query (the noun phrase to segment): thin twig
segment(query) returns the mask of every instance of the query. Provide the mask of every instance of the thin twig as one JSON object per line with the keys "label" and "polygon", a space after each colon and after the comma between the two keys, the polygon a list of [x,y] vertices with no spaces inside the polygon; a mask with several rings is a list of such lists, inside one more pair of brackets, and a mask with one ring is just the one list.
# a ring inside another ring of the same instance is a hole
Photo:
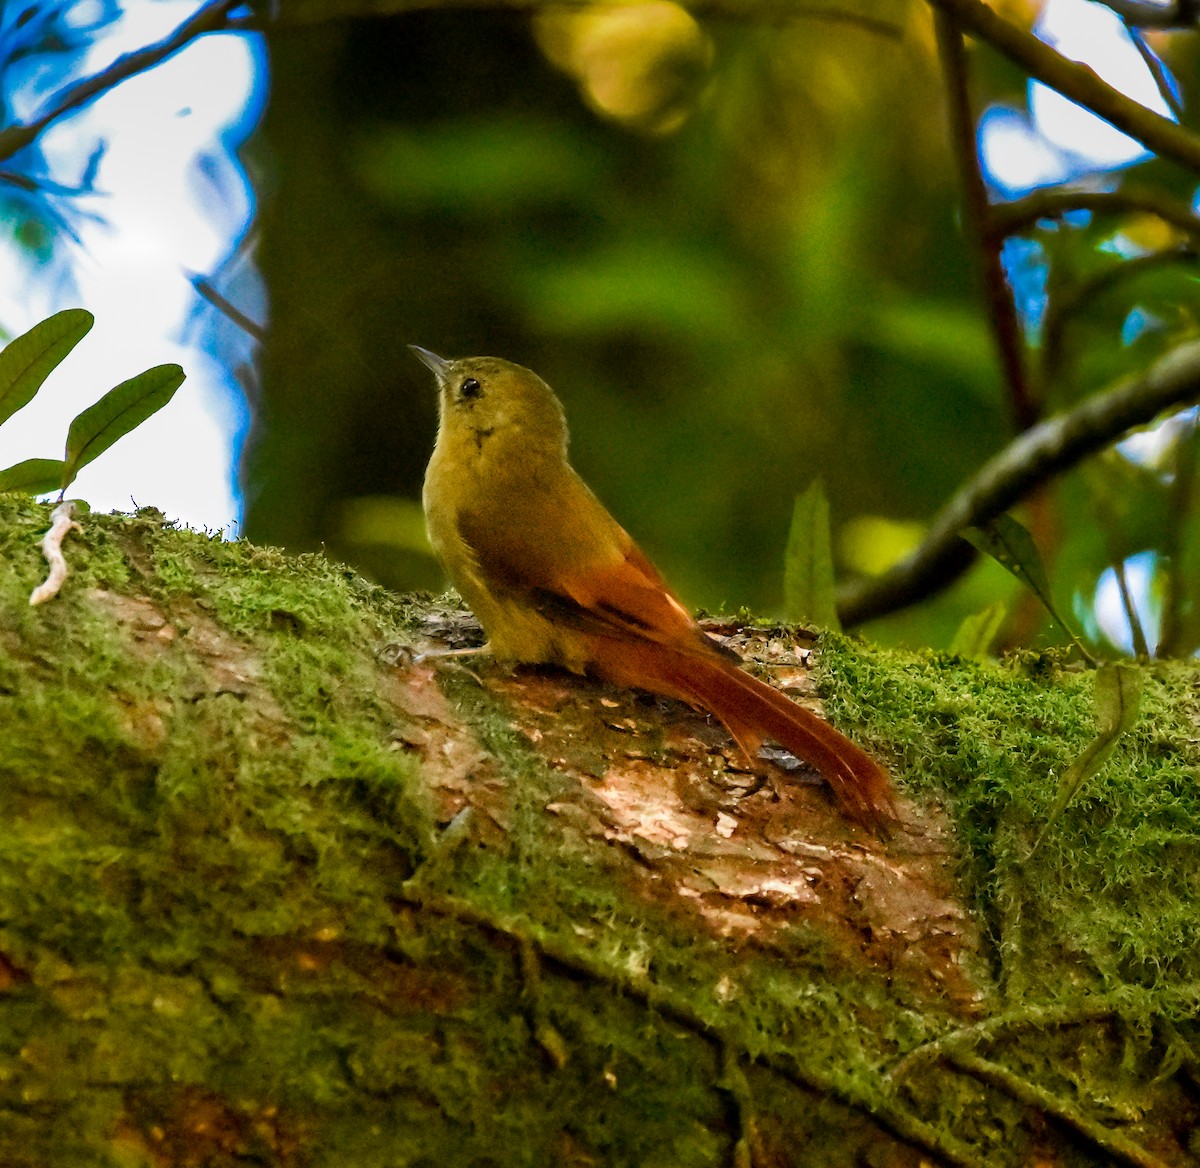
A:
{"label": "thin twig", "polygon": [[1131,639],[1135,657],[1142,662],[1148,661],[1150,656],[1148,644],[1128,581],[1128,577],[1124,560],[1117,556],[1110,556],[1110,565],[1114,573],[1122,605],[1131,634]]}
{"label": "thin twig", "polygon": [[986,42],[1033,77],[1088,109],[1143,144],[1145,148],[1200,174],[1200,136],[1129,98],[1103,80],[1089,67],[1067,58],[1026,30],[1000,16],[982,0],[928,0],[932,7],[953,17],[962,28]]}
{"label": "thin twig", "polygon": [[971,108],[966,53],[961,31],[954,19],[941,10],[933,15],[948,101],[951,143],[962,187],[964,228],[978,258],[979,272],[994,344],[1006,384],[1016,430],[1025,431],[1037,421],[1037,411],[1030,393],[1023,352],[1023,338],[1012,295],[1004,271],[1000,249],[1001,240],[989,228],[989,201],[976,147],[975,119]]}
{"label": "thin twig", "polygon": [[1152,215],[1192,236],[1200,236],[1200,219],[1184,200],[1174,198],[1154,189],[1127,185],[1117,192],[1047,188],[1008,203],[994,205],[991,210],[992,229],[1001,237],[1033,230],[1040,220],[1059,219],[1070,212],[1087,211],[1099,214],[1142,213]]}
{"label": "thin twig", "polygon": [[1162,658],[1188,655],[1195,650],[1196,618],[1185,619],[1185,606],[1196,604],[1191,580],[1185,577],[1185,534],[1197,538],[1193,530],[1198,457],[1200,453],[1200,417],[1194,412],[1185,432],[1175,436],[1173,454],[1173,472],[1168,495],[1168,521],[1165,526],[1160,552],[1165,565],[1160,637],[1157,652]]}
{"label": "thin twig", "polygon": [[1155,363],[1147,372],[1094,395],[1070,411],[1047,420],[1020,436],[986,463],[939,512],[919,548],[882,576],[850,582],[838,589],[838,612],[845,628],[873,619],[925,599],[947,584],[971,562],[963,556],[960,532],[968,526],[983,526],[1021,500],[1033,488],[1113,442],[1131,428],[1148,424],[1170,407],[1180,407],[1200,397],[1200,341],[1182,345]]}
{"label": "thin twig", "polygon": [[689,1003],[640,973],[591,960],[577,948],[547,937],[534,937],[524,923],[484,909],[458,897],[433,893],[407,882],[401,887],[400,902],[493,932],[519,945],[533,946],[543,960],[617,990],[622,995],[639,1002],[712,1044],[719,1057],[734,1049],[746,1060],[764,1067],[794,1085],[833,1099],[865,1114],[902,1139],[959,1168],[981,1168],[986,1161],[965,1143],[924,1121],[884,1094],[870,1094],[855,1080],[816,1072],[795,1060],[767,1052],[751,1054],[735,1036],[715,1025]]}
{"label": "thin twig", "polygon": [[1103,1152],[1135,1168],[1171,1168],[1167,1163],[1130,1138],[1087,1117],[1074,1105],[1052,1092],[1035,1084],[997,1063],[968,1052],[951,1050],[942,1055],[946,1061],[986,1083],[1001,1090],[1022,1104],[1040,1111],[1066,1125]]}
{"label": "thin twig", "polygon": [[149,69],[171,56],[200,35],[215,31],[225,31],[227,12],[243,0],[215,0],[198,11],[161,42],[121,56],[101,72],[77,83],[61,94],[48,111],[30,123],[9,125],[0,131],[0,160],[8,159],[31,143],[51,124],[67,114],[85,105],[126,79]]}
{"label": "thin twig", "polygon": [[217,290],[213,284],[203,275],[196,273],[188,273],[188,279],[199,296],[206,301],[258,343],[263,344],[266,340],[266,331],[264,327],[245,314]]}
{"label": "thin twig", "polygon": [[71,500],[59,503],[51,515],[52,524],[41,542],[41,548],[49,566],[49,570],[46,580],[35,588],[29,598],[29,605],[37,606],[57,596],[69,573],[69,569],[62,551],[62,543],[72,530],[82,531],[81,526],[73,518],[74,504]]}
{"label": "thin twig", "polygon": [[1127,18],[1124,22],[1129,38],[1153,78],[1161,98],[1176,120],[1183,120],[1184,108],[1173,86],[1169,75],[1161,60],[1146,42],[1143,33]]}
{"label": "thin twig", "polygon": [[1159,4],[1149,0],[1097,0],[1121,17],[1126,24],[1138,28],[1175,29],[1189,28],[1195,24],[1200,14],[1195,0],[1177,0],[1173,3]]}
{"label": "thin twig", "polygon": [[1121,1017],[1118,1004],[1104,997],[1091,1001],[1075,1002],[1063,1005],[1026,1006],[989,1017],[979,1022],[950,1031],[909,1051],[886,1073],[887,1080],[895,1085],[916,1066],[941,1058],[952,1050],[969,1051],[1014,1030],[1051,1030],[1110,1020]]}

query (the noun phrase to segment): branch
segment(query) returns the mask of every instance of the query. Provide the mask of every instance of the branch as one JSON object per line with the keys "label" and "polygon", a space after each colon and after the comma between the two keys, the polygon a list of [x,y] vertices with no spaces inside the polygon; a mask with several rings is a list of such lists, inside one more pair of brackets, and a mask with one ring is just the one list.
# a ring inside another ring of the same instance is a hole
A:
{"label": "branch", "polygon": [[1149,71],[1153,79],[1161,97],[1177,121],[1182,121],[1184,114],[1184,108],[1172,85],[1170,76],[1162,61],[1147,43],[1141,30],[1126,19],[1124,25],[1131,42]]}
{"label": "branch", "polygon": [[198,295],[259,344],[266,344],[266,329],[234,305],[230,300],[220,293],[208,278],[198,273],[187,273],[187,277]]}
{"label": "branch", "polygon": [[1095,394],[1073,410],[1047,420],[1020,436],[985,464],[938,514],[921,545],[905,560],[877,578],[853,581],[839,589],[838,612],[844,626],[857,625],[927,598],[946,585],[967,566],[959,533],[967,526],[983,526],[1021,500],[1031,489],[1108,445],[1133,427],[1148,424],[1164,411],[1200,398],[1200,340],[1176,348],[1138,378],[1128,379],[1109,390]]}
{"label": "branch", "polygon": [[1087,211],[1100,214],[1142,213],[1152,215],[1190,235],[1200,236],[1200,219],[1186,202],[1149,188],[1126,187],[1116,192],[1046,188],[1011,202],[994,205],[991,209],[991,226],[998,236],[1007,236],[1032,230],[1040,220],[1056,219],[1072,211]]}
{"label": "branch", "polygon": [[989,322],[1018,432],[1029,429],[1037,420],[1037,409],[1031,396],[1023,355],[1023,339],[1012,295],[1004,271],[1000,249],[1002,238],[990,229],[991,210],[976,147],[975,121],[970,103],[965,46],[960,28],[950,16],[940,11],[934,14],[935,31],[947,89],[952,145],[963,191],[964,228],[975,243]]}
{"label": "branch", "polygon": [[1126,24],[1136,28],[1183,29],[1192,27],[1200,16],[1196,0],[1185,0],[1164,4],[1155,3],[1151,0],[1097,0],[1124,20]]}
{"label": "branch", "polygon": [[[585,11],[596,7],[596,0],[291,0],[263,17],[256,13],[229,21],[227,27],[233,30],[260,31],[264,29],[311,25],[325,22],[399,15],[431,10],[467,11],[485,9],[532,11],[544,8]],[[799,6],[789,0],[679,0],[692,16],[720,19],[740,19],[762,23],[789,24],[802,20],[846,24],[895,41],[903,40],[905,33],[902,24],[831,6],[807,5]]]}
{"label": "branch", "polygon": [[1200,137],[1167,118],[1135,102],[1102,80],[1091,68],[1068,59],[1027,31],[1001,17],[981,0],[928,0],[932,7],[951,16],[962,27],[990,45],[1033,77],[1087,108],[1143,144],[1146,148],[1195,172],[1200,172]]}
{"label": "branch", "polygon": [[226,30],[226,13],[244,0],[215,0],[199,10],[165,39],[155,44],[121,56],[103,71],[79,82],[65,91],[47,112],[30,123],[9,125],[0,131],[0,160],[6,160],[30,144],[51,124],[65,115],[85,105],[130,77],[154,67],[204,33]]}
{"label": "branch", "polygon": [[1195,504],[1195,487],[1197,476],[1197,454],[1200,447],[1200,422],[1194,414],[1185,430],[1174,442],[1171,482],[1168,491],[1168,519],[1161,546],[1161,554],[1169,569],[1164,575],[1164,589],[1160,635],[1157,650],[1159,656],[1174,657],[1189,655],[1192,651],[1189,623],[1185,618],[1189,597],[1183,557],[1185,533],[1190,531]]}

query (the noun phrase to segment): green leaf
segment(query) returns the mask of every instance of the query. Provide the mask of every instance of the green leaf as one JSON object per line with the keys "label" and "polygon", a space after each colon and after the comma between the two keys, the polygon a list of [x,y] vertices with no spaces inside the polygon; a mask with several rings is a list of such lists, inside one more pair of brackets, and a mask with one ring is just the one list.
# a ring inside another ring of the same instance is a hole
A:
{"label": "green leaf", "polygon": [[1045,824],[1031,850],[1036,850],[1049,830],[1087,780],[1097,774],[1112,754],[1121,736],[1129,731],[1137,721],[1143,686],[1143,671],[1135,666],[1123,663],[1107,663],[1095,672],[1094,693],[1097,733],[1061,777],[1055,799]]}
{"label": "green leaf", "polygon": [[792,622],[808,621],[829,629],[840,630],[836,607],[828,502],[821,479],[815,479],[804,493],[797,497],[785,555],[784,574],[784,597],[785,619]]}
{"label": "green leaf", "polygon": [[168,403],[185,378],[182,368],[174,364],[164,364],[150,369],[116,386],[72,421],[67,438],[63,480],[60,485],[65,489],[82,468]]}
{"label": "green leaf", "polygon": [[1054,605],[1044,564],[1029,532],[1012,515],[1002,514],[984,528],[968,527],[961,532],[961,536],[982,552],[990,556],[1035,594],[1051,617],[1063,628],[1075,643],[1081,654],[1089,663],[1096,664],[1091,655],[1081,643],[1072,628],[1062,617]]}
{"label": "green leaf", "polygon": [[961,623],[950,645],[949,652],[966,658],[983,661],[987,659],[990,648],[1007,614],[1006,606],[1000,601],[990,604],[979,612],[966,616]]}
{"label": "green leaf", "polygon": [[0,353],[0,425],[25,405],[33,398],[49,375],[92,327],[94,319],[91,313],[82,309],[69,309],[54,314],[8,344]]}
{"label": "green leaf", "polygon": [[1015,577],[1031,589],[1049,611],[1054,615],[1048,580],[1042,559],[1027,529],[1010,515],[1002,514],[985,528],[971,527],[963,530],[962,535],[978,549],[993,558]]}
{"label": "green leaf", "polygon": [[19,491],[34,495],[49,493],[61,488],[65,463],[57,459],[33,458],[19,463],[0,471],[0,492]]}

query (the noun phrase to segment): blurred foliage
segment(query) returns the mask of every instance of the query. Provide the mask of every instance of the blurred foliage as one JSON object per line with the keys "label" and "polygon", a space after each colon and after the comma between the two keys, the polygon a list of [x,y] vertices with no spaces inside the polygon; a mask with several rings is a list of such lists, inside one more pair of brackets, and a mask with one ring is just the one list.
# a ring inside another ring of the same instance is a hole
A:
{"label": "blurred foliage", "polygon": [[[536,368],[559,392],[571,418],[576,466],[692,604],[782,612],[784,555],[796,497],[819,475],[828,488],[837,574],[880,570],[900,557],[955,488],[1014,435],[1012,413],[974,275],[973,241],[964,238],[929,10],[923,4],[861,4],[822,14],[729,2],[683,7],[651,2],[520,11],[421,11],[334,19],[338,6],[309,4],[304,19],[271,31],[273,94],[256,160],[265,194],[259,254],[273,303],[258,420],[246,463],[248,536],[302,549],[322,544],[396,588],[435,586],[441,579],[412,524],[436,420],[429,380],[403,347],[416,341],[450,356],[490,352]],[[1032,388],[1042,414],[1067,408],[1196,334],[1200,288],[1189,240],[1155,215],[1075,212],[1030,223],[1006,242],[1004,257],[1024,328]],[[1101,638],[1092,600],[1101,575],[1134,554],[1154,552],[1153,595],[1166,599],[1175,652],[1196,647],[1189,589],[1172,585],[1162,565],[1195,560],[1193,492],[1177,486],[1171,437],[1160,429],[1144,462],[1114,453],[1067,477],[1023,516],[1046,562],[1058,605]],[[1001,603],[1010,614],[998,641],[1062,638],[995,564],[982,562],[937,600],[872,624],[874,638],[949,646],[967,619]],[[972,43],[969,58],[976,115],[1002,105],[1029,122],[1028,78],[989,49]],[[1156,159],[1087,181],[1112,191],[1134,182],[1190,203],[1194,179]],[[1195,49],[1186,33],[1147,38],[1175,71],[1187,106]],[[1015,2],[998,9],[1028,28],[1037,9]]]}
{"label": "blurred foliage", "polygon": [[[703,21],[713,59],[685,123],[672,133],[638,131],[592,112],[595,103],[543,55],[548,23],[505,12],[433,13],[281,31],[271,42],[275,83],[264,134],[270,198],[263,212],[261,258],[273,301],[260,428],[246,471],[253,490],[246,534],[363,559],[337,525],[345,497],[417,493],[434,434],[434,399],[425,373],[402,348],[410,340],[451,355],[490,351],[536,368],[559,391],[570,414],[578,469],[693,604],[780,609],[784,551],[795,498],[819,472],[828,486],[835,528],[863,514],[904,522],[926,514],[1008,434],[985,327],[964,306],[973,297],[969,255],[946,243],[954,231],[954,187],[944,154],[936,69],[923,8],[893,9],[898,36],[821,18],[782,24],[735,18]],[[390,575],[376,552],[371,567],[393,587],[433,582],[411,571]]]}
{"label": "blurred foliage", "polygon": [[[792,523],[798,497],[817,478],[827,486],[835,577],[880,574],[917,545],[937,508],[1015,433],[1015,418],[1067,411],[1123,376],[1134,377],[1198,332],[1200,301],[1194,174],[1150,155],[1122,170],[1097,174],[1073,147],[1040,142],[1070,191],[1125,197],[1125,206],[1031,208],[997,178],[990,212],[1008,211],[1003,231],[972,237],[947,130],[948,100],[928,5],[908,0],[805,9],[766,0],[658,0],[459,11],[413,10],[411,0],[302,0],[257,14],[269,34],[273,80],[267,123],[251,159],[264,200],[258,230],[216,288],[196,276],[196,288],[228,327],[257,413],[244,465],[248,536],[298,549],[324,546],[395,589],[438,586],[442,578],[420,529],[419,488],[435,427],[433,392],[404,345],[418,341],[450,356],[489,352],[532,366],[558,389],[573,424],[577,467],[694,605],[788,612],[784,563],[800,564]],[[1200,648],[1195,411],[1148,429],[1030,498],[1018,516],[1046,564],[1053,605],[1075,615],[1088,640],[1182,655]],[[7,132],[43,115],[121,6],[45,0],[0,10],[0,102]],[[1062,638],[996,564],[982,561],[934,600],[872,623],[879,640],[986,648]],[[0,169],[0,210],[16,244],[69,283],[53,244],[72,236],[106,144],[97,141],[61,174],[35,133]],[[1031,79],[985,44],[967,47],[972,120],[1036,136]],[[1197,81],[1195,36],[1186,30],[1143,32],[1143,56],[1159,57],[1185,111]],[[976,284],[982,251],[1000,251],[1022,335],[991,319]],[[245,280],[253,255],[260,259],[271,305],[260,384],[249,364],[262,308]],[[999,370],[997,344],[1028,370],[1030,410]],[[1030,0],[1003,0],[994,11],[1028,29],[1043,10]]]}

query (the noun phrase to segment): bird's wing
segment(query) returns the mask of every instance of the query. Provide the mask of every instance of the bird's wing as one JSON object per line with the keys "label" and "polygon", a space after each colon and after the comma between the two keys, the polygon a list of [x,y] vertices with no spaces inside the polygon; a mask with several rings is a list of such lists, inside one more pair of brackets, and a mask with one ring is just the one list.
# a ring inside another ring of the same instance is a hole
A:
{"label": "bird's wing", "polygon": [[703,632],[651,562],[581,481],[554,512],[538,507],[534,498],[527,514],[507,512],[501,525],[485,506],[463,508],[458,515],[459,532],[477,560],[480,575],[494,589],[578,630],[603,636],[629,637],[710,651],[720,646]]}

